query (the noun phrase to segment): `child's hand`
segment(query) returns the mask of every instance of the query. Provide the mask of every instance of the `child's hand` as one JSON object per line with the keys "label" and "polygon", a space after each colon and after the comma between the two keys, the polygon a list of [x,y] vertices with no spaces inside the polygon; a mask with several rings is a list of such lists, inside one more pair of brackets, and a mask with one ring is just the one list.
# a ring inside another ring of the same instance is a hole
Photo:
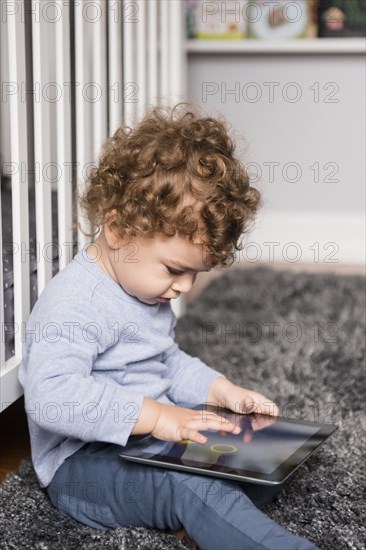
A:
{"label": "child's hand", "polygon": [[[271,425],[277,421],[275,416],[264,415],[252,413],[250,416],[243,414],[224,413],[225,415],[241,429],[241,436],[244,443],[249,443],[252,441],[254,432],[261,430]],[[222,436],[226,436],[228,433],[221,431],[218,433]]]}
{"label": "child's hand", "polygon": [[233,389],[230,391],[230,395],[226,395],[226,401],[225,406],[233,411],[247,414],[252,413],[257,413],[275,416],[279,416],[279,410],[276,404],[258,392],[246,389],[239,386],[233,385]]}
{"label": "child's hand", "polygon": [[163,404],[159,404],[161,408],[159,416],[155,426],[151,433],[152,436],[160,440],[177,442],[186,439],[203,444],[207,442],[207,437],[199,433],[199,431],[213,430],[229,432],[236,434],[240,433],[240,427],[229,421],[225,418],[212,412],[199,410],[194,410]]}
{"label": "child's hand", "polygon": [[207,401],[210,403],[215,403],[222,407],[225,407],[237,413],[244,413],[248,414],[252,412],[277,416],[279,415],[279,410],[276,404],[258,392],[243,388],[234,384],[224,377],[219,377],[215,379],[210,388]]}

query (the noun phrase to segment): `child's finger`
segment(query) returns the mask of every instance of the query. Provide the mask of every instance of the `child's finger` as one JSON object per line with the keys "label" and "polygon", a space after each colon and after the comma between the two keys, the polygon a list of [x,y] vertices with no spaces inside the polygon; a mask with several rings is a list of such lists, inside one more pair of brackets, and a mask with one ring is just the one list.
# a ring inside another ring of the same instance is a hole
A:
{"label": "child's finger", "polygon": [[243,436],[243,442],[246,443],[250,443],[253,437],[253,434],[249,432],[245,432]]}
{"label": "child's finger", "polygon": [[242,404],[242,412],[245,414],[249,414],[253,412],[257,412],[258,403],[257,403],[251,398],[247,399],[246,398]]}
{"label": "child's finger", "polygon": [[203,444],[207,441],[207,437],[197,431],[197,430],[186,428],[181,431],[180,437],[180,441],[189,442],[189,441],[198,443]]}
{"label": "child's finger", "polygon": [[207,421],[202,425],[198,427],[198,429],[205,430],[215,430],[219,431],[232,432],[236,434],[240,433],[241,430],[240,427],[235,424],[227,419],[217,419],[219,420],[214,419]]}
{"label": "child's finger", "polygon": [[279,416],[279,409],[275,403],[271,401],[255,400],[250,398],[245,400],[242,405],[242,411],[244,414],[257,413],[270,415],[275,416]]}
{"label": "child's finger", "polygon": [[199,417],[199,421],[200,419],[205,425],[209,422],[214,421],[219,422],[223,424],[234,424],[233,422],[224,416],[211,412],[209,413],[203,417]]}
{"label": "child's finger", "polygon": [[279,414],[279,409],[277,405],[275,403],[271,402],[265,402],[263,405],[263,413],[266,414],[273,416],[278,416]]}

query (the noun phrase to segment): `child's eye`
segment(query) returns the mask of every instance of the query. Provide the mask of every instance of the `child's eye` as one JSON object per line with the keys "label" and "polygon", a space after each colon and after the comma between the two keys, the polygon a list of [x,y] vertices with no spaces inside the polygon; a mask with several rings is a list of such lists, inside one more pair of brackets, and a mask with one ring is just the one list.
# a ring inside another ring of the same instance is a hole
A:
{"label": "child's eye", "polygon": [[167,269],[170,274],[176,275],[179,276],[177,275],[181,275],[185,272],[174,270],[174,269],[167,266]]}

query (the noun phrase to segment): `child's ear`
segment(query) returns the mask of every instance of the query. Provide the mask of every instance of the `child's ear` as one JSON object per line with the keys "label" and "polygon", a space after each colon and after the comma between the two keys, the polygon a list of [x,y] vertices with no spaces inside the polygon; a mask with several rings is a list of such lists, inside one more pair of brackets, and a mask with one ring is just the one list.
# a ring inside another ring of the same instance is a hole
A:
{"label": "child's ear", "polygon": [[121,244],[121,239],[116,233],[111,224],[116,218],[116,210],[114,209],[107,214],[106,219],[104,226],[104,231],[106,240],[109,248],[116,250],[116,249],[120,248]]}

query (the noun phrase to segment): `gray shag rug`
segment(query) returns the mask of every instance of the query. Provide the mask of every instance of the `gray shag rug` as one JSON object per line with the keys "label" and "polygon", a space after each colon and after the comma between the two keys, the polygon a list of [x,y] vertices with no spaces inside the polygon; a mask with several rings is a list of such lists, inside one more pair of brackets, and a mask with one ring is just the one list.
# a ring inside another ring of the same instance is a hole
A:
{"label": "gray shag rug", "polygon": [[[275,271],[264,266],[245,270],[233,269],[211,283],[178,321],[175,335],[181,348],[226,375],[232,382],[260,392],[278,402],[282,415],[338,424],[339,429],[298,471],[285,489],[272,504],[261,507],[262,511],[291,532],[307,538],[324,550],[365,550],[365,465],[363,461],[365,438],[365,279],[360,276],[343,276]],[[30,548],[50,550],[84,548],[90,549],[183,550],[188,548],[188,541],[180,541],[173,535],[159,530],[130,527],[107,531],[98,531],[61,516],[51,505],[45,493],[39,489],[31,464],[28,460],[23,462],[17,473],[11,474],[1,486],[0,501],[0,547],[6,549]]]}

